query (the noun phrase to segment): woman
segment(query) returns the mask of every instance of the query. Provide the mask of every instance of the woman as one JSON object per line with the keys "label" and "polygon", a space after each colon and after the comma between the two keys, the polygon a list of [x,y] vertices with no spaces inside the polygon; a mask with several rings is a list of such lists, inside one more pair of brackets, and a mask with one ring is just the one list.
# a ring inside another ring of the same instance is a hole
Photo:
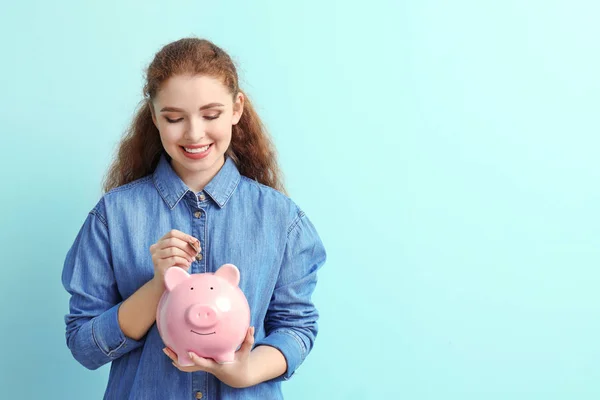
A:
{"label": "woman", "polygon": [[[66,257],[62,278],[65,289],[71,294],[69,314],[65,317],[67,344],[76,359],[91,370],[110,362],[111,367],[105,399],[282,399],[280,381],[289,379],[311,350],[317,334],[318,313],[311,301],[317,278],[316,272],[325,262],[326,252],[316,230],[304,212],[285,194],[273,147],[251,103],[239,87],[236,69],[230,57],[210,41],[193,38],[185,38],[166,45],[156,55],[148,69],[143,102],[119,148],[118,155],[107,176],[104,195],[90,212]],[[232,364],[219,364],[192,354],[193,367],[180,366],[174,353],[164,346],[155,324],[156,309],[164,288],[164,272],[171,267],[183,268],[190,273],[212,272],[225,263],[235,264],[241,273],[240,287],[248,300],[251,311],[251,326]]]}

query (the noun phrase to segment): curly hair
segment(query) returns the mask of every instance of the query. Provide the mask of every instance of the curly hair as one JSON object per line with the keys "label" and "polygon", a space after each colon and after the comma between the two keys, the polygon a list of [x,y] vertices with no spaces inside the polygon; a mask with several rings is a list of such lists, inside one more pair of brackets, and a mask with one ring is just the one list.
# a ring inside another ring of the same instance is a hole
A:
{"label": "curly hair", "polygon": [[103,191],[107,192],[114,188],[128,183],[152,173],[158,164],[163,148],[158,130],[153,122],[151,110],[152,102],[163,82],[175,75],[204,75],[220,80],[229,91],[234,99],[239,92],[245,96],[244,109],[240,121],[232,127],[232,135],[231,142],[225,154],[234,161],[241,174],[286,194],[281,172],[278,165],[276,151],[264,125],[244,92],[240,89],[236,67],[228,54],[209,40],[190,37],[178,40],[168,44],[158,51],[146,71],[146,80],[143,90],[143,98],[130,125],[120,141],[117,152],[103,182]]}

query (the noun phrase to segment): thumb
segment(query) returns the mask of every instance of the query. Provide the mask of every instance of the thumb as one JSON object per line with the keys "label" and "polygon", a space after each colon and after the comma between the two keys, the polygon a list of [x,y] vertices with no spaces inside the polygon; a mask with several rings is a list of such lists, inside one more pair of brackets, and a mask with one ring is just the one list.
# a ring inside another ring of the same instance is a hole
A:
{"label": "thumb", "polygon": [[242,352],[248,353],[251,351],[255,341],[254,336],[254,327],[249,327],[249,328],[246,334],[244,341],[241,346],[239,351]]}

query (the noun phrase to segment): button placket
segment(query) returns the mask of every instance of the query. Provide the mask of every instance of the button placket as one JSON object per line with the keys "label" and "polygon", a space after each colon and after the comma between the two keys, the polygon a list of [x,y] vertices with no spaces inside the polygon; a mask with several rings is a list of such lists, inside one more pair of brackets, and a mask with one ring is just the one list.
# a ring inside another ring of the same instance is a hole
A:
{"label": "button placket", "polygon": [[[206,272],[206,257],[204,257],[207,240],[206,232],[207,210],[211,204],[199,202],[201,196],[197,196],[189,196],[188,199],[190,224],[191,226],[191,235],[196,238],[199,242],[198,254],[196,254],[189,270],[190,273],[202,273]],[[207,384],[208,374],[204,372],[198,371],[192,373],[192,384],[190,398],[205,399],[212,396],[207,395],[209,394]]]}
{"label": "button placket", "polygon": [[193,212],[194,219],[193,224],[194,225],[193,229],[196,236],[199,240],[199,247],[198,252],[195,257],[195,261],[192,265],[192,273],[197,272],[202,272],[206,269],[205,264],[200,262],[204,259],[203,250],[203,243],[205,243],[205,238],[203,234],[205,233],[205,220],[206,211],[203,209],[198,209]]}

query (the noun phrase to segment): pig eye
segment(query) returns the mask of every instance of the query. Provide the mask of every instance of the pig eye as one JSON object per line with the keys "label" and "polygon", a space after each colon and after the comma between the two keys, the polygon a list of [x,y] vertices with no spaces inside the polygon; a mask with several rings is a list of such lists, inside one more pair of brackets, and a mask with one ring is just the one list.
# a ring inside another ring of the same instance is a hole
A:
{"label": "pig eye", "polygon": [[213,290],[213,287],[210,287],[211,290]]}
{"label": "pig eye", "polygon": [[190,290],[194,290],[193,286],[192,288],[191,286]]}

